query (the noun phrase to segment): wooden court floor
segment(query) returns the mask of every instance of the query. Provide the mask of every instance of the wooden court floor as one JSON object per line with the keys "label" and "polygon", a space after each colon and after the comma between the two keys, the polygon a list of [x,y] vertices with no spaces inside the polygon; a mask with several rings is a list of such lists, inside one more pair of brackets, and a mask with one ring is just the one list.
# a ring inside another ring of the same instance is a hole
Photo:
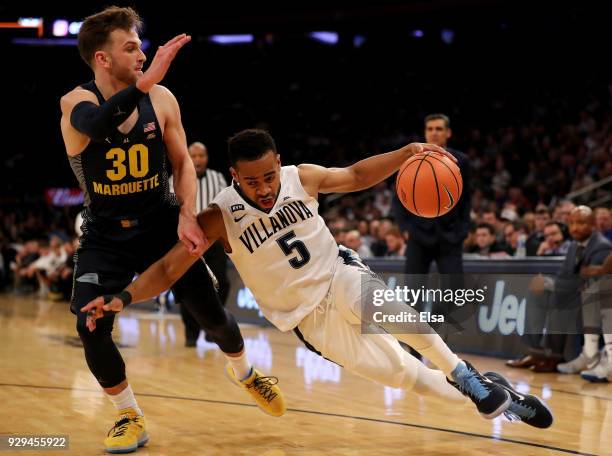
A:
{"label": "wooden court floor", "polygon": [[[306,350],[293,334],[254,327],[242,327],[250,359],[261,371],[278,376],[290,409],[281,419],[262,414],[242,391],[231,384],[223,375],[224,358],[215,345],[200,340],[197,348],[185,348],[182,324],[177,317],[130,311],[119,317],[114,336],[127,363],[128,377],[148,420],[150,442],[134,454],[141,455],[401,455],[485,455],[612,454],[612,384],[591,385],[576,377],[506,369],[501,360],[467,356],[481,371],[491,369],[505,373],[524,392],[531,391],[546,399],[557,419],[549,430],[539,430],[500,418],[490,421],[480,418],[472,406],[453,407],[436,398],[425,398],[362,380]],[[0,294],[0,434],[68,434],[71,448],[67,451],[0,451],[0,455],[52,454],[103,455],[102,441],[116,414],[88,370],[67,304]]]}

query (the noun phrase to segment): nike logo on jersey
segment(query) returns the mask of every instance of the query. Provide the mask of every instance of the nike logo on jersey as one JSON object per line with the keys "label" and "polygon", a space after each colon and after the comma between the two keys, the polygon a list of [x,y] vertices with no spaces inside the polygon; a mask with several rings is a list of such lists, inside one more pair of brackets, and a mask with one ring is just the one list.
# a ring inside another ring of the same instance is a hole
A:
{"label": "nike logo on jersey", "polygon": [[243,215],[240,217],[234,217],[234,221],[237,222],[238,222],[243,219],[246,215],[245,213],[244,215]]}
{"label": "nike logo on jersey", "polygon": [[283,199],[283,201],[285,201],[291,198],[289,197],[291,196],[285,196]]}

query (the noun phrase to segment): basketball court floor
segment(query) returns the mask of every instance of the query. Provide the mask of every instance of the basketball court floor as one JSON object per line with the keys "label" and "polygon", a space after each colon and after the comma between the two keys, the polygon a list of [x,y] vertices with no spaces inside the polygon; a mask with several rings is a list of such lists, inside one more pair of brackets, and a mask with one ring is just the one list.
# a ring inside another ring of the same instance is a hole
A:
{"label": "basketball court floor", "polygon": [[[498,418],[489,422],[481,418],[472,406],[453,407],[437,399],[424,398],[363,380],[308,351],[292,333],[242,326],[250,359],[261,371],[279,377],[289,408],[282,418],[269,417],[258,410],[243,391],[231,384],[223,374],[224,358],[215,345],[200,340],[197,348],[185,348],[182,323],[176,315],[163,316],[133,310],[119,316],[114,336],[126,361],[128,377],[147,418],[150,442],[135,455],[376,455],[399,454],[430,455],[505,455],[612,454],[612,385],[589,384],[576,377],[507,369],[502,360],[465,355],[482,371],[494,369],[508,376],[522,392],[532,392],[544,398],[555,412],[556,422],[546,431]],[[2,451],[1,454],[50,454],[103,455],[102,440],[114,420],[115,412],[88,370],[67,304],[0,294],[0,434],[60,434],[69,435],[69,451]]]}

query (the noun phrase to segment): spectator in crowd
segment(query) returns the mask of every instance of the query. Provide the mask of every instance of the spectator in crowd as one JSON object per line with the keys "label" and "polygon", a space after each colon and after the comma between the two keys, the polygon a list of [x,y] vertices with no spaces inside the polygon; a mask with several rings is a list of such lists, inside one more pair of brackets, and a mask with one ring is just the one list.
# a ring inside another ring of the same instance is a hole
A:
{"label": "spectator in crowd", "polygon": [[569,221],[572,210],[576,207],[574,203],[568,200],[561,200],[556,206],[553,215],[553,220],[557,221],[562,222],[569,227]]}
{"label": "spectator in crowd", "polygon": [[386,256],[388,247],[386,241],[386,236],[393,227],[393,223],[388,219],[383,219],[380,223],[377,230],[376,239],[370,246],[371,251],[374,256],[379,257]]}
{"label": "spectator in crowd", "polygon": [[[582,325],[584,336],[584,343],[582,351],[578,357],[566,363],[562,363],[557,366],[558,371],[565,374],[576,374],[580,373],[582,377],[590,381],[598,382],[607,381],[609,375],[612,379],[612,321],[608,321],[612,315],[612,307],[609,294],[600,294],[596,289],[601,284],[598,278],[593,277],[579,288],[583,291],[581,295]],[[574,242],[566,257],[566,262],[572,261],[573,273],[594,266],[601,267],[612,252],[612,244],[595,228],[595,217],[593,211],[585,206],[579,206],[572,211],[570,218],[570,232]],[[601,357],[599,353],[599,341],[603,325],[606,349]]]}
{"label": "spectator in crowd", "polygon": [[497,241],[501,244],[503,241],[503,229],[505,222],[501,220],[496,210],[488,209],[483,212],[480,221],[487,224],[491,226],[493,230]]}
{"label": "spectator in crowd", "polygon": [[72,279],[74,268],[74,255],[79,245],[79,238],[75,237],[72,241],[63,243],[63,251],[65,252],[66,258],[65,262],[59,265],[60,266],[48,275],[49,285],[49,298],[53,300],[69,300],[72,292]]}
{"label": "spectator in crowd", "polygon": [[510,256],[514,256],[517,254],[517,250],[519,243],[520,237],[523,236],[526,241],[528,234],[528,229],[526,225],[522,222],[514,221],[516,222],[507,223],[504,228],[504,235],[506,247],[506,251]]}
{"label": "spectator in crowd", "polygon": [[475,245],[467,253],[477,254],[483,256],[507,256],[507,254],[502,246],[500,246],[496,239],[494,227],[487,223],[481,223],[477,225],[475,235]]}
{"label": "spectator in crowd", "polygon": [[385,241],[387,246],[386,253],[386,257],[394,257],[403,258],[405,255],[406,247],[406,243],[403,235],[397,226],[393,226],[387,233],[385,237]]}
{"label": "spectator in crowd", "polygon": [[551,219],[550,213],[545,205],[537,205],[534,217],[534,228],[527,240],[526,246],[527,256],[534,256],[538,254],[538,250],[541,244],[545,239],[544,227]]}
{"label": "spectator in crowd", "polygon": [[49,292],[52,279],[67,260],[67,252],[64,250],[62,240],[56,236],[52,236],[48,243],[41,246],[39,258],[29,266],[29,270],[30,274],[37,277],[39,288],[39,297],[47,297]]}
{"label": "spectator in crowd", "polygon": [[338,245],[344,245],[346,241],[346,236],[347,230],[344,228],[333,228],[329,231],[331,232],[334,239]]}
{"label": "spectator in crowd", "polygon": [[357,230],[351,230],[345,233],[344,240],[344,245],[349,248],[357,252],[361,258],[368,258],[373,256],[370,250],[367,246],[363,244],[360,232]]}
{"label": "spectator in crowd", "polygon": [[545,224],[543,235],[544,235],[544,239],[541,243],[536,253],[537,256],[565,256],[567,253],[571,244],[568,229],[562,222],[550,221]]}
{"label": "spectator in crowd", "polygon": [[612,215],[610,209],[605,207],[598,207],[594,209],[596,229],[601,233],[609,240],[612,241]]}
{"label": "spectator in crowd", "polygon": [[[607,256],[612,250],[612,245],[599,233],[594,230],[594,217],[591,209],[585,206],[578,206],[570,213],[570,233],[573,240],[558,273],[554,279],[538,275],[532,281],[529,288],[534,296],[526,310],[526,324],[524,341],[530,348],[528,353],[520,359],[511,360],[506,363],[509,367],[530,368],[536,372],[547,372],[578,373],[590,367],[597,361],[600,322],[601,317],[599,312],[593,312],[593,305],[585,306],[584,295],[580,293],[585,284],[578,276],[578,272],[585,266],[602,265]],[[566,342],[566,335],[575,334],[582,331],[586,334],[582,353],[576,358],[567,363],[562,363]],[[581,310],[583,325],[578,324]]]}
{"label": "spectator in crowd", "polygon": [[377,241],[378,237],[378,231],[380,227],[380,220],[375,219],[368,222],[368,230],[366,234],[362,235],[363,242],[370,250],[374,254],[372,250],[373,244]]}
{"label": "spectator in crowd", "polygon": [[35,270],[30,267],[40,256],[40,248],[39,241],[34,239],[26,242],[23,246],[19,248],[14,261],[10,266],[14,278],[13,287],[15,291],[22,292],[32,291],[35,289],[37,282],[35,274]]}

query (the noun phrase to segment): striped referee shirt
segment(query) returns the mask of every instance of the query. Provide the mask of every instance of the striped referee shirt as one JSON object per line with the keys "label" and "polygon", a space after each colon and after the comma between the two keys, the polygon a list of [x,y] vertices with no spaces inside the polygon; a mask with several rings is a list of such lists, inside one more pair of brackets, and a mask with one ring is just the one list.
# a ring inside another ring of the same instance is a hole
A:
{"label": "striped referee shirt", "polygon": [[[211,169],[206,169],[205,173],[201,177],[197,177],[196,192],[196,212],[198,213],[205,209],[218,193],[223,189],[228,186],[225,178],[222,173]],[[173,193],[174,191],[173,180],[170,176],[170,188]]]}

